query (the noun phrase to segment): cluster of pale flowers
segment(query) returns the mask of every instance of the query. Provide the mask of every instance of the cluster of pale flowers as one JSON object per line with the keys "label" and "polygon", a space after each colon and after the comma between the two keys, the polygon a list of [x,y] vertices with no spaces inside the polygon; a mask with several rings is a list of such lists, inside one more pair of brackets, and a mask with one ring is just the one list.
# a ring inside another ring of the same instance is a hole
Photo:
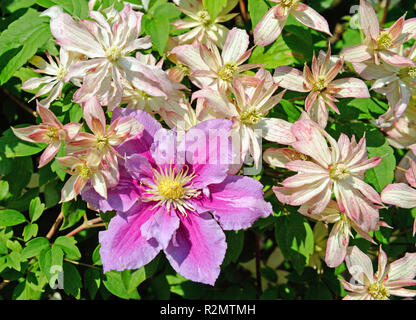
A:
{"label": "cluster of pale flowers", "polygon": [[[153,47],[150,36],[140,37],[142,13],[134,10],[128,2],[120,13],[112,8],[89,12],[90,19],[76,20],[58,7],[52,7],[43,13],[51,18],[51,31],[60,47],[59,59],[46,53],[49,62],[35,55],[30,61],[44,77],[30,79],[21,86],[25,91],[41,87],[34,98],[47,95],[38,105],[37,111],[42,120],[41,124],[13,130],[20,139],[49,144],[40,158],[39,166],[47,165],[63,147],[66,156],[57,158],[71,176],[63,188],[61,202],[70,201],[80,194],[92,206],[103,211],[116,210],[118,215],[111,220],[108,230],[100,232],[101,256],[105,271],[138,268],[151,261],[161,249],[175,270],[193,281],[215,284],[227,246],[222,231],[248,228],[257,218],[271,215],[271,205],[263,200],[262,185],[251,178],[236,175],[249,155],[258,167],[262,158],[271,165],[297,172],[272,189],[281,203],[300,207],[298,212],[312,219],[333,224],[326,247],[325,262],[331,268],[345,262],[356,283],[341,282],[344,288],[352,292],[346,298],[385,299],[391,295],[414,297],[416,292],[401,287],[416,285],[416,253],[409,253],[386,268],[387,257],[380,247],[378,272],[373,274],[370,258],[355,247],[347,247],[353,229],[365,239],[375,244],[369,233],[387,225],[378,215],[384,203],[407,207],[416,207],[416,191],[403,182],[387,186],[380,195],[364,179],[365,171],[381,163],[381,157],[368,158],[365,136],[358,141],[343,134],[336,140],[325,131],[329,107],[338,113],[337,98],[370,98],[365,81],[355,78],[337,78],[347,60],[362,78],[373,82],[371,89],[386,95],[390,105],[389,111],[377,120],[393,145],[416,150],[416,135],[410,132],[415,112],[406,110],[415,89],[415,47],[403,50],[403,44],[416,36],[416,20],[401,18],[387,30],[381,29],[373,8],[364,0],[360,4],[361,26],[365,36],[363,44],[346,49],[338,56],[331,56],[331,49],[313,56],[311,68],[305,64],[303,72],[286,66],[277,67],[273,75],[260,64],[246,63],[252,52],[247,31],[236,28],[229,30],[220,24],[235,17],[231,11],[239,1],[231,0],[213,20],[200,0],[172,0],[189,19],[174,21],[174,28],[190,30],[169,40],[168,58],[177,65],[167,70],[151,55],[136,51]],[[328,23],[319,13],[297,0],[271,0],[276,3],[254,28],[254,45],[264,46],[274,42],[281,33],[289,14],[308,27],[330,34]],[[72,100],[82,106],[85,121],[91,133],[83,132],[81,123],[62,124],[48,108],[51,103],[60,97],[65,84],[70,82],[78,88]],[[278,104],[287,90],[306,92],[305,111],[295,123],[267,116],[270,110]],[[232,150],[219,165],[207,161],[207,154],[218,154],[217,138],[208,137],[208,131],[224,129],[225,150]],[[405,178],[416,189],[416,164],[411,160]],[[186,76],[198,90],[191,94],[191,102],[187,98],[187,88],[181,82]],[[262,138],[288,147],[261,149]],[[159,116],[172,130],[165,130],[149,114]],[[179,139],[176,155],[166,156]],[[104,108],[113,115],[108,128]],[[199,137],[199,150],[190,141]],[[187,158],[188,152],[193,155],[193,162]],[[165,139],[157,138],[160,130]],[[179,163],[179,155],[187,159]],[[279,86],[285,89],[276,94]],[[190,106],[196,100],[196,109]]]}

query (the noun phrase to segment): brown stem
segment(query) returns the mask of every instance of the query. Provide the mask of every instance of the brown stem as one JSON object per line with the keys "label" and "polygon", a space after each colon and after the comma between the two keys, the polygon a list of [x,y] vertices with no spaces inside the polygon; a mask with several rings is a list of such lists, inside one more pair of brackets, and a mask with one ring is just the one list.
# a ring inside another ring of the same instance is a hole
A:
{"label": "brown stem", "polygon": [[384,25],[386,21],[387,17],[390,4],[390,0],[386,0],[386,2],[383,13],[381,20],[380,25]]}
{"label": "brown stem", "polygon": [[80,226],[72,231],[66,235],[66,237],[70,237],[75,235],[81,231],[85,229],[105,226],[105,223],[97,223],[102,221],[101,217],[99,217],[94,219],[86,221]]}
{"label": "brown stem", "polygon": [[51,239],[53,235],[54,235],[58,228],[61,221],[63,220],[64,216],[62,211],[61,211],[54,223],[50,229],[46,236],[47,239]]}
{"label": "brown stem", "polygon": [[100,268],[95,266],[91,265],[76,261],[65,258],[64,259],[64,260],[70,263],[77,265],[79,265],[87,267],[96,269],[100,270]]}
{"label": "brown stem", "polygon": [[297,97],[293,98],[287,100],[291,102],[294,101],[298,100],[302,100],[306,99],[307,96],[299,96],[301,97]]}
{"label": "brown stem", "polygon": [[245,23],[247,23],[247,13],[245,5],[244,0],[239,0],[240,10]]}
{"label": "brown stem", "polygon": [[14,102],[20,107],[30,114],[35,117],[37,117],[37,113],[28,106],[27,105],[27,104],[22,101],[6,90],[5,88],[1,87],[1,91]]}
{"label": "brown stem", "polygon": [[262,293],[262,286],[260,268],[261,255],[260,246],[260,238],[258,234],[255,234],[256,250],[256,274],[257,286],[259,297]]}

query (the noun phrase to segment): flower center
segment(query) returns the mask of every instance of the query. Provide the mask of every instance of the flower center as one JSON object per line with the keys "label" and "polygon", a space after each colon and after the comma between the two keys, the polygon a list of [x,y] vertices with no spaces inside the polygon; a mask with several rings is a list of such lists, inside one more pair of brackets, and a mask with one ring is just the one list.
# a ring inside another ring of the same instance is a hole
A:
{"label": "flower center", "polygon": [[109,141],[108,137],[99,135],[97,136],[96,137],[96,148],[101,152],[108,145]]}
{"label": "flower center", "polygon": [[326,88],[326,78],[322,76],[321,77],[317,77],[319,78],[314,82],[313,86],[313,90],[319,92],[321,92],[325,90]]}
{"label": "flower center", "polygon": [[57,73],[56,78],[57,76],[57,80],[62,81],[63,81],[68,72],[65,68],[61,67],[59,67]]}
{"label": "flower center", "polygon": [[377,43],[377,48],[380,50],[384,50],[390,48],[390,47],[392,43],[392,38],[389,33],[385,32],[381,32],[380,36],[378,37],[376,41]]}
{"label": "flower center", "polygon": [[235,63],[229,62],[228,62],[219,70],[218,75],[221,80],[226,81],[231,81],[238,69],[238,67]]}
{"label": "flower center", "polygon": [[377,300],[387,300],[389,296],[389,291],[382,283],[378,282],[374,282],[369,286],[368,291],[373,298]]}
{"label": "flower center", "polygon": [[250,107],[249,110],[245,112],[240,115],[240,119],[243,124],[248,125],[248,126],[257,124],[261,119],[262,117],[262,115],[256,107]]}
{"label": "flower center", "polygon": [[205,27],[208,27],[211,23],[211,19],[208,11],[204,10],[200,11],[197,14],[198,21],[202,23],[201,24]]}
{"label": "flower center", "polygon": [[186,169],[177,170],[177,168],[171,166],[168,168],[160,169],[160,171],[153,169],[154,175],[152,181],[141,181],[144,186],[148,187],[144,193],[144,194],[147,199],[141,201],[156,201],[157,203],[154,207],[165,205],[168,211],[172,208],[181,212],[185,217],[187,214],[187,210],[195,211],[195,208],[189,203],[186,200],[196,197],[201,193],[201,191],[192,187],[192,180],[196,177],[195,173],[189,174],[189,170],[187,166]]}
{"label": "flower center", "polygon": [[409,67],[408,70],[408,75],[411,79],[415,79],[416,77],[416,67]]}
{"label": "flower center", "polygon": [[191,72],[191,70],[188,66],[181,62],[178,62],[176,65],[181,73],[186,76],[190,74]]}
{"label": "flower center", "polygon": [[290,9],[294,7],[299,1],[300,0],[282,0],[280,4],[282,6],[286,8],[289,8]]}
{"label": "flower center", "polygon": [[122,49],[116,46],[112,46],[108,49],[107,49],[105,54],[106,54],[107,59],[111,62],[115,62],[120,59],[123,55],[122,54]]}
{"label": "flower center", "polygon": [[337,181],[339,180],[343,180],[350,176],[350,173],[346,165],[342,163],[340,163],[331,167],[329,173],[330,178]]}
{"label": "flower center", "polygon": [[45,134],[50,143],[54,141],[59,140],[59,135],[58,133],[59,129],[54,127],[50,127],[46,133],[47,134]]}
{"label": "flower center", "polygon": [[79,168],[78,166],[78,172],[81,177],[85,179],[89,178],[92,174],[92,170],[89,168],[88,168],[86,164],[82,164]]}

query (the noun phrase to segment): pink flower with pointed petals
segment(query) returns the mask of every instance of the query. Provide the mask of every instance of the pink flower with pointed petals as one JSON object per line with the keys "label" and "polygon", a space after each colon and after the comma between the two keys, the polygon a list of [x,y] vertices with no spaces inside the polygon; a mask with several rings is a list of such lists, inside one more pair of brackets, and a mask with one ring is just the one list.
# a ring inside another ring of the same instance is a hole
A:
{"label": "pink flower with pointed petals", "polygon": [[254,30],[254,41],[256,45],[265,46],[275,41],[280,35],[290,13],[301,23],[313,29],[332,35],[329,29],[326,19],[313,9],[298,0],[270,0],[278,4],[269,10],[256,26]]}
{"label": "pink flower with pointed petals", "polygon": [[[221,118],[202,122],[188,131],[180,145],[175,148],[176,137],[174,132],[163,130],[158,122],[144,112],[127,110],[128,114],[135,114],[145,127],[144,136],[136,141],[131,140],[119,147],[126,152],[126,162],[121,167],[121,184],[108,190],[108,198],[104,199],[91,190],[82,194],[83,198],[101,210],[117,210],[117,214],[110,222],[107,230],[98,234],[101,245],[100,253],[105,273],[111,270],[137,269],[148,263],[162,250],[175,271],[190,280],[213,285],[218,277],[227,246],[223,230],[237,230],[250,227],[254,221],[261,217],[267,217],[272,211],[271,205],[263,200],[262,185],[254,179],[241,176],[229,176],[228,169],[231,159],[231,155],[225,159],[218,144],[218,129],[227,143],[226,149],[230,152],[232,148],[229,130],[232,123]],[[162,130],[162,139],[151,140],[158,130]],[[172,154],[168,151],[173,149],[182,150]],[[186,161],[178,162],[179,157]]]}
{"label": "pink flower with pointed petals", "polygon": [[376,228],[379,220],[378,208],[373,204],[381,204],[380,196],[372,187],[363,181],[365,171],[378,165],[381,161],[380,157],[367,158],[365,136],[357,144],[353,136],[351,140],[344,134],[340,135],[338,142],[311,120],[299,120],[291,126],[291,131],[296,140],[291,146],[299,152],[309,157],[311,160],[298,160],[287,162],[286,168],[299,173],[284,180],[281,187],[274,186],[273,190],[280,202],[296,206],[311,202],[312,204],[308,210],[309,214],[318,214],[324,211],[328,205],[333,193],[341,211],[363,230],[367,232]]}
{"label": "pink flower with pointed petals", "polygon": [[223,26],[219,23],[229,21],[239,14],[235,13],[229,13],[237,4],[239,0],[228,0],[226,5],[213,20],[206,8],[205,9],[201,0],[173,0],[180,10],[190,18],[189,20],[177,20],[172,23],[176,29],[180,30],[187,29],[192,29],[189,31],[176,37],[179,45],[191,43],[195,41],[203,43],[210,41],[214,43],[221,48],[222,48],[229,31],[226,27]]}
{"label": "pink flower with pointed petals", "polygon": [[365,239],[375,244],[368,232],[363,230],[353,221],[347,217],[344,213],[340,211],[336,202],[331,200],[325,210],[318,214],[309,214],[308,210],[312,204],[310,203],[306,203],[299,208],[299,212],[308,217],[315,220],[324,222],[334,224],[328,238],[325,257],[325,261],[328,266],[333,268],[339,266],[344,261],[347,251],[349,240],[352,235],[351,230],[354,230]]}
{"label": "pink flower with pointed petals", "polygon": [[259,139],[263,138],[269,141],[277,142],[283,144],[289,144],[295,141],[291,133],[290,128],[291,124],[285,120],[274,118],[267,118],[266,116],[273,107],[278,104],[285,92],[274,95],[278,87],[276,83],[266,85],[266,78],[262,78],[256,87],[244,85],[239,81],[235,80],[231,91],[234,98],[222,92],[209,88],[203,89],[194,93],[191,99],[199,99],[204,100],[207,108],[211,109],[214,115],[219,118],[231,119],[234,123],[232,130],[234,138],[239,138],[240,143],[239,152],[237,152],[234,164],[241,166],[247,154],[250,154],[253,158],[256,166],[258,166],[262,154]]}
{"label": "pink flower with pointed petals", "polygon": [[102,171],[102,157],[98,151],[93,149],[89,149],[86,154],[75,156],[65,156],[57,159],[63,166],[69,168],[67,171],[71,176],[67,181],[61,191],[61,202],[65,202],[70,201],[76,197],[84,188],[89,181],[96,192],[106,199],[107,195],[107,183],[105,179],[105,175]]}
{"label": "pink flower with pointed petals", "polygon": [[378,66],[381,60],[388,64],[400,66],[411,66],[415,64],[412,60],[397,53],[396,48],[416,36],[416,19],[412,19],[405,21],[405,14],[387,29],[381,29],[377,15],[370,3],[364,0],[360,0],[360,10],[361,27],[365,35],[365,38],[362,44],[350,47],[343,50],[340,55],[348,62],[355,63],[371,60]]}
{"label": "pink flower with pointed petals", "polygon": [[378,268],[376,273],[374,273],[371,259],[361,251],[357,246],[347,248],[349,249],[345,260],[348,269],[354,281],[353,283],[340,279],[342,286],[351,293],[344,297],[344,300],[388,300],[390,296],[408,297],[412,297],[416,296],[416,290],[405,289],[406,286],[416,286],[416,280],[413,279],[416,275],[416,253],[407,253],[401,258],[387,265],[388,260],[387,256],[380,246],[378,258]]}
{"label": "pink flower with pointed petals", "polygon": [[93,133],[82,132],[74,139],[67,144],[67,152],[72,153],[77,153],[86,151],[91,148],[94,149],[109,163],[117,164],[117,156],[121,157],[114,148],[127,140],[135,137],[143,131],[143,127],[134,117],[128,116],[120,117],[113,119],[109,127],[106,129],[106,121],[104,112],[97,98],[93,97],[86,101],[84,108],[84,117],[88,126]]}
{"label": "pink flower with pointed petals", "polygon": [[[90,59],[77,63],[66,76],[65,80],[75,77],[83,77],[82,87],[75,93],[74,100],[79,103],[83,103],[94,95],[98,97],[102,105],[109,106],[110,111],[120,104],[123,92],[121,77],[132,77],[132,65],[139,62],[133,57],[127,57],[129,53],[139,49],[149,49],[152,45],[149,37],[139,38],[143,13],[133,11],[130,5],[126,4],[121,12],[113,20],[111,25],[99,11],[90,11],[90,17],[94,20],[82,20],[76,23],[70,15],[61,12],[52,15],[51,23],[51,31],[59,45],[64,49],[82,54]],[[139,68],[142,73],[138,81],[147,82],[147,90],[159,91],[151,86],[151,80],[154,76],[151,69],[142,63]]]}
{"label": "pink flower with pointed petals", "polygon": [[334,80],[343,66],[343,59],[332,57],[330,47],[326,55],[321,51],[317,59],[313,55],[312,66],[312,70],[305,64],[304,68],[302,73],[296,69],[285,66],[277,67],[274,74],[274,78],[281,86],[290,90],[301,92],[309,92],[305,102],[305,109],[314,121],[318,123],[321,127],[325,128],[327,124],[328,114],[327,106],[331,108],[336,112],[339,113],[338,109],[334,102],[339,101],[335,98],[345,98],[349,97],[362,98],[370,98],[367,86],[362,80],[355,78],[344,78]]}
{"label": "pink flower with pointed petals", "polygon": [[[401,183],[389,184],[382,190],[381,194],[381,198],[384,203],[391,204],[403,208],[412,208],[416,207],[416,165],[413,160],[409,159],[410,164],[410,168],[406,172],[405,176],[407,181],[411,186],[405,183]],[[416,217],[414,221],[413,232],[414,236],[416,233]]]}
{"label": "pink flower with pointed petals", "polygon": [[80,132],[82,124],[72,122],[65,125],[62,125],[60,121],[56,117],[54,113],[47,108],[39,104],[37,106],[37,112],[42,120],[42,124],[21,128],[11,128],[16,136],[21,139],[29,142],[44,143],[48,144],[47,148],[44,151],[40,158],[39,164],[39,168],[42,167],[51,161],[55,156],[59,150],[63,142],[68,142],[76,138],[76,137]]}
{"label": "pink flower with pointed petals", "polygon": [[[71,67],[81,60],[81,56],[72,52],[68,52],[61,48],[59,57],[54,57],[55,61],[46,50],[46,53],[49,63],[39,56],[32,57],[29,61],[32,65],[36,66],[38,69],[34,70],[35,72],[47,74],[47,76],[39,78],[38,77],[32,78],[24,82],[21,87],[24,90],[33,90],[44,84],[44,85],[30,101],[49,92],[49,96],[38,103],[48,108],[51,102],[52,102],[61,96],[62,90],[65,84],[69,79],[65,80],[65,78]],[[75,84],[80,86],[80,79],[70,79]]]}
{"label": "pink flower with pointed petals", "polygon": [[252,69],[259,66],[258,64],[243,64],[249,57],[251,53],[251,49],[248,50],[249,42],[249,37],[246,31],[238,28],[233,28],[228,35],[221,54],[216,46],[211,41],[206,44],[186,45],[175,47],[170,53],[176,54],[177,59],[189,67],[192,71],[190,75],[191,80],[195,79],[194,84],[200,87],[203,87],[216,85],[220,90],[225,91],[231,89],[232,84],[235,79],[244,79],[242,72]]}

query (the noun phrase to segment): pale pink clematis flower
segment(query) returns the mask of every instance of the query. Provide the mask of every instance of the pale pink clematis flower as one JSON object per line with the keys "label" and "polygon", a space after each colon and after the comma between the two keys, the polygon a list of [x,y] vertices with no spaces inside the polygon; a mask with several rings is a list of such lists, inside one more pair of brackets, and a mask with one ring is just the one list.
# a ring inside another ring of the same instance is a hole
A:
{"label": "pale pink clematis flower", "polygon": [[16,136],[21,139],[29,142],[44,143],[48,144],[47,148],[44,151],[40,158],[39,164],[39,168],[42,167],[51,161],[55,156],[59,150],[63,142],[68,142],[75,138],[80,132],[82,124],[72,122],[64,125],[58,120],[54,113],[47,108],[39,104],[37,106],[37,112],[42,120],[42,123],[24,128],[11,128]]}
{"label": "pale pink clematis flower", "polygon": [[93,133],[82,132],[74,139],[67,144],[67,151],[70,153],[75,153],[87,151],[89,149],[95,149],[101,157],[109,163],[116,165],[117,163],[117,157],[121,157],[114,148],[124,142],[139,135],[143,131],[143,127],[133,116],[125,116],[114,119],[107,129],[106,126],[106,121],[104,112],[97,98],[93,97],[86,101],[84,108],[84,117],[88,126]]}
{"label": "pale pink clematis flower", "polygon": [[49,96],[39,102],[42,106],[49,107],[50,103],[61,97],[62,90],[66,82],[70,80],[76,85],[80,87],[80,79],[64,79],[73,65],[80,61],[81,55],[69,52],[61,48],[59,58],[57,57],[52,58],[50,54],[46,51],[46,55],[48,59],[49,63],[39,56],[33,57],[28,61],[39,69],[33,71],[45,74],[48,76],[40,77],[34,77],[24,82],[21,87],[24,90],[33,90],[44,84],[44,85],[30,101],[49,92]]}
{"label": "pale pink clematis flower", "polygon": [[331,35],[328,24],[325,18],[320,15],[320,14],[310,7],[297,0],[269,0],[278,4],[272,7],[260,21],[256,26],[254,30],[254,41],[256,45],[265,46],[275,41],[280,35],[289,15],[292,14],[295,19],[306,26],[311,28]]}
{"label": "pale pink clematis flower", "polygon": [[343,59],[331,57],[331,51],[329,47],[327,54],[321,51],[318,57],[313,56],[312,65],[311,69],[305,64],[303,73],[296,69],[290,67],[284,66],[277,67],[274,74],[275,81],[280,83],[280,86],[294,91],[303,92],[309,92],[305,102],[305,109],[314,121],[318,123],[321,127],[325,128],[327,124],[328,114],[328,107],[332,108],[335,112],[340,113],[334,102],[339,101],[335,98],[345,98],[349,97],[362,98],[370,98],[367,86],[362,80],[355,78],[345,78],[334,80],[343,66]]}
{"label": "pale pink clematis flower", "polygon": [[362,44],[346,48],[340,54],[347,62],[356,63],[372,60],[376,65],[380,65],[380,60],[392,65],[403,66],[411,66],[414,64],[412,60],[397,53],[396,48],[416,36],[416,18],[405,21],[405,14],[390,27],[386,29],[381,29],[377,15],[372,6],[366,0],[361,0],[359,9],[360,13],[361,27],[365,35],[365,38]]}
{"label": "pale pink clematis flower", "polygon": [[[382,190],[381,194],[381,198],[384,203],[391,204],[403,208],[412,208],[416,207],[416,165],[413,160],[409,159],[410,164],[410,168],[406,172],[405,177],[410,186],[405,183],[401,183],[389,184]],[[413,229],[413,234],[416,235],[416,219],[415,217]]]}
{"label": "pale pink clematis flower", "polygon": [[[60,46],[67,50],[82,54],[90,59],[80,62],[73,66],[65,78],[65,81],[73,77],[83,77],[83,85],[74,95],[74,100],[79,103],[83,103],[94,95],[98,97],[102,105],[109,106],[110,111],[120,104],[123,92],[121,78],[136,78],[136,82],[144,83],[148,92],[159,91],[150,84],[155,77],[151,68],[138,62],[134,57],[127,57],[129,53],[139,49],[149,49],[152,45],[149,36],[139,38],[143,13],[133,11],[127,3],[124,8],[118,15],[111,25],[99,11],[90,11],[90,17],[95,21],[89,20],[74,21],[72,17],[65,13],[54,13],[51,20],[51,31]],[[140,73],[140,77],[130,74],[134,72]]]}
{"label": "pale pink clematis flower", "polygon": [[177,20],[172,23],[176,29],[191,29],[191,30],[176,37],[179,45],[192,43],[192,42],[197,41],[204,43],[211,41],[221,48],[223,47],[229,30],[225,27],[218,23],[229,21],[239,14],[237,13],[229,13],[237,4],[239,0],[228,0],[226,5],[213,20],[207,9],[203,7],[202,0],[172,0],[184,14],[191,18],[190,20]]}
{"label": "pale pink clematis flower", "polygon": [[334,224],[328,238],[326,248],[325,261],[328,266],[332,268],[339,266],[343,262],[345,258],[350,237],[353,237],[351,230],[354,230],[365,239],[375,244],[368,232],[363,230],[353,221],[347,217],[344,213],[340,211],[336,201],[331,200],[323,212],[316,214],[309,214],[308,211],[312,203],[308,203],[301,206],[298,211],[304,215],[310,218],[318,221],[322,221],[328,224],[329,223]]}
{"label": "pale pink clematis flower", "polygon": [[230,95],[218,91],[211,88],[202,89],[193,94],[192,99],[201,99],[205,100],[207,109],[208,107],[216,117],[229,119],[233,121],[232,133],[234,137],[239,137],[240,144],[236,155],[239,160],[235,159],[235,164],[242,164],[247,154],[252,156],[257,167],[261,158],[261,138],[271,141],[283,144],[289,144],[295,141],[290,131],[290,123],[281,119],[265,117],[268,113],[281,99],[285,91],[275,95],[274,94],[278,87],[278,84],[266,85],[266,77],[260,81],[256,88],[250,86],[244,85],[239,81],[235,79],[232,89],[232,93],[235,99],[230,99]]}
{"label": "pale pink clematis flower", "polygon": [[286,168],[299,173],[286,179],[282,183],[282,187],[274,186],[273,190],[280,202],[296,206],[309,202],[313,203],[307,211],[311,214],[318,214],[324,211],[330,201],[332,193],[334,193],[337,203],[341,211],[364,231],[375,230],[379,220],[378,208],[373,204],[381,204],[380,196],[372,187],[363,181],[365,171],[378,165],[381,161],[380,157],[367,158],[365,137],[361,138],[357,145],[354,136],[351,140],[344,134],[340,135],[338,142],[311,120],[299,120],[291,126],[291,131],[296,141],[290,145],[299,152],[310,157],[310,160],[297,160],[286,163]]}
{"label": "pale pink clematis flower", "polygon": [[105,178],[105,174],[103,172],[104,168],[102,166],[102,156],[96,149],[89,149],[87,153],[77,156],[67,156],[56,159],[64,166],[70,169],[65,171],[72,175],[67,181],[61,191],[61,202],[65,202],[70,201],[75,198],[84,188],[89,181],[90,181],[95,191],[103,197],[107,199],[107,182]]}
{"label": "pale pink clematis flower", "polygon": [[219,90],[226,91],[231,89],[232,84],[235,79],[242,79],[246,76],[241,73],[243,72],[258,67],[258,64],[243,64],[249,57],[252,49],[248,50],[249,42],[249,37],[246,31],[238,28],[233,28],[228,35],[223,49],[221,54],[216,46],[211,41],[205,45],[197,42],[196,46],[188,45],[178,46],[171,51],[172,54],[176,54],[177,59],[191,69],[190,79],[196,78],[197,80],[193,81],[196,86],[203,87],[217,85]]}
{"label": "pale pink clematis flower", "polygon": [[416,275],[416,253],[407,253],[401,258],[387,265],[388,260],[387,256],[380,246],[378,258],[378,268],[376,273],[374,273],[371,259],[358,248],[357,246],[347,248],[349,249],[345,260],[348,270],[352,276],[352,282],[348,282],[340,278],[342,286],[347,290],[352,292],[343,298],[345,300],[388,300],[390,296],[408,297],[412,297],[416,296],[416,290],[405,289],[403,287],[416,285],[414,278]]}

